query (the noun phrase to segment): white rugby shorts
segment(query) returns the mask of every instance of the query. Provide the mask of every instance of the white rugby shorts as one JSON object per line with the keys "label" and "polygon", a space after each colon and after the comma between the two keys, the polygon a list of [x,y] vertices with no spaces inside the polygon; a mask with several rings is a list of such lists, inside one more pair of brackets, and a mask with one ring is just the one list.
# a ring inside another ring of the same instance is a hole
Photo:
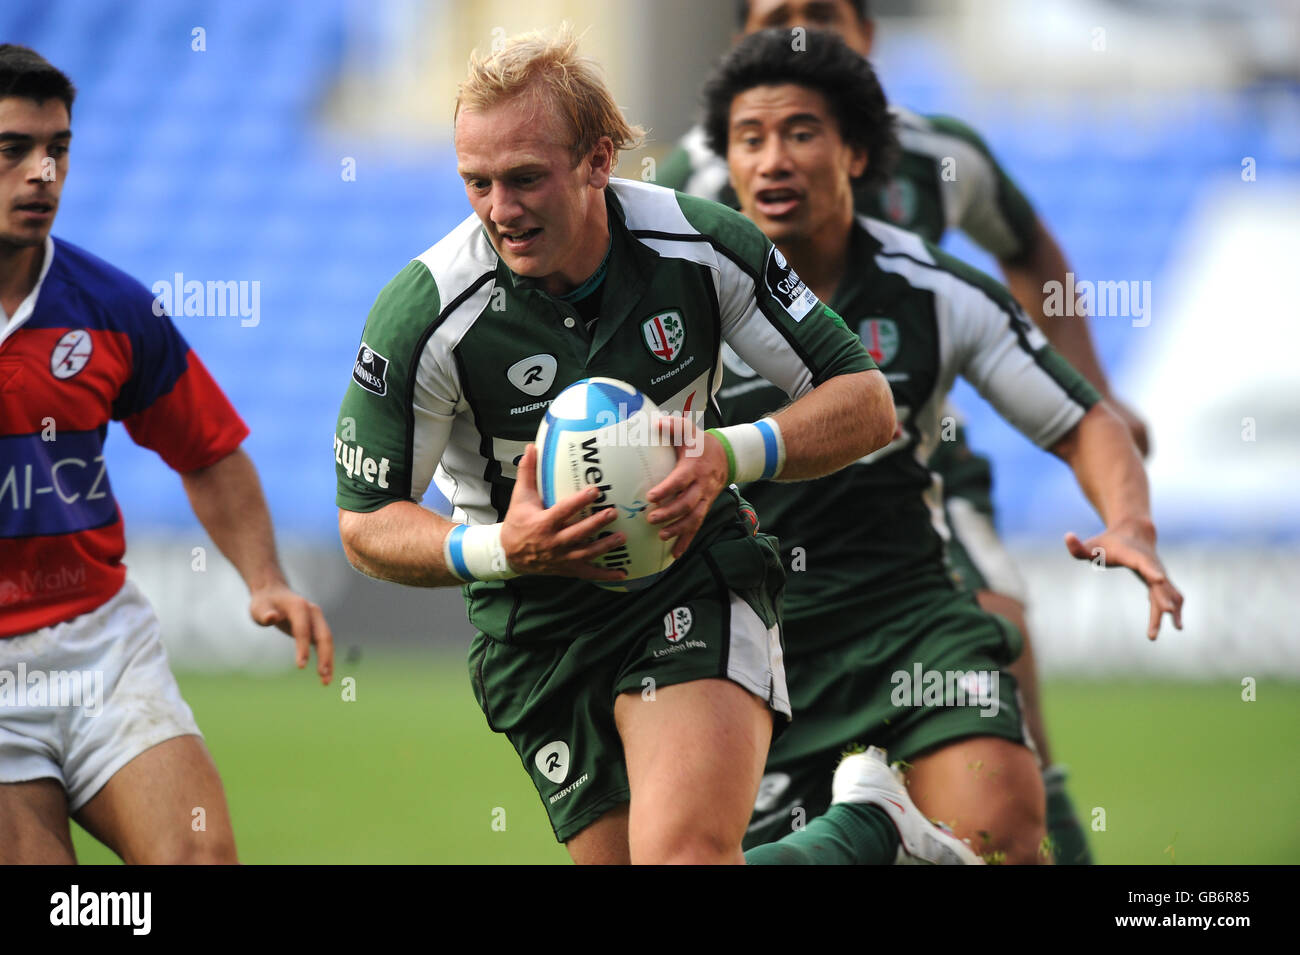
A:
{"label": "white rugby shorts", "polygon": [[157,744],[182,735],[202,735],[169,668],[156,614],[139,589],[129,579],[114,597],[96,609],[64,622],[22,635],[0,639],[0,784],[50,778],[60,781],[68,795],[70,813],[79,810],[128,762]]}

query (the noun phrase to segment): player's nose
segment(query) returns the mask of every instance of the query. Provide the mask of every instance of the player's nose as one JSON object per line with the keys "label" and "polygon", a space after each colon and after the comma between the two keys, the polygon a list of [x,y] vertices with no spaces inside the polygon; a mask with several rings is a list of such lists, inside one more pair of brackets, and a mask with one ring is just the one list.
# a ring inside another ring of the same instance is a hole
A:
{"label": "player's nose", "polygon": [[38,150],[32,150],[28,157],[24,160],[23,174],[26,181],[33,184],[50,183],[55,181],[56,164],[53,158],[45,156]]}
{"label": "player's nose", "polygon": [[756,170],[760,175],[771,178],[780,178],[792,172],[792,165],[790,155],[781,136],[769,136],[759,152]]}
{"label": "player's nose", "polygon": [[504,184],[495,183],[489,195],[490,209],[489,215],[493,224],[500,228],[508,227],[518,221],[523,213],[523,209],[514,190]]}

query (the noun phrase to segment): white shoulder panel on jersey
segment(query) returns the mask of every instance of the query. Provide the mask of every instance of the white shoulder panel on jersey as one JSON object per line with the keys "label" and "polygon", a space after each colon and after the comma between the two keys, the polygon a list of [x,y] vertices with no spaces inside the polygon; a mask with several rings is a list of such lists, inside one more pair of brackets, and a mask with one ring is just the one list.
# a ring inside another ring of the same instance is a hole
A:
{"label": "white shoulder panel on jersey", "polygon": [[[752,276],[728,256],[717,251],[711,241],[638,236],[638,240],[665,257],[684,259],[704,265],[712,271],[722,322],[721,334],[751,366],[794,399],[811,391],[813,374],[761,308],[758,297],[765,294]],[[611,183],[626,212],[628,228],[693,237],[703,235],[686,218],[674,192],[665,188],[629,180],[613,179]],[[714,383],[714,394],[722,381],[720,374]],[[740,215],[728,209],[724,214]]]}
{"label": "white shoulder panel on jersey", "polygon": [[929,123],[922,115],[897,104],[890,104],[887,108],[889,113],[894,116],[896,123],[896,131],[901,135],[904,129],[915,130],[929,129]]}
{"label": "white shoulder panel on jersey", "polygon": [[1039,364],[1034,355],[1047,341],[1017,307],[1010,311],[980,287],[938,265],[922,242],[922,255],[915,254],[918,239],[903,230],[875,220],[859,219],[883,247],[876,261],[880,269],[902,276],[912,287],[934,292],[938,326],[940,367],[934,393],[916,413],[925,422],[922,431],[932,439],[917,451],[924,461],[931,453],[944,400],[958,373],[967,379],[1006,421],[1042,448],[1050,447],[1078,422],[1085,412],[1060,383]]}
{"label": "white shoulder panel on jersey", "polygon": [[444,238],[416,258],[426,266],[434,278],[445,317],[428,340],[419,359],[412,403],[415,421],[412,452],[411,497],[420,502],[437,471],[439,488],[453,506],[452,520],[474,524],[495,522],[496,515],[490,504],[488,485],[480,479],[487,463],[480,452],[481,438],[460,384],[453,351],[486,308],[496,284],[492,279],[485,280],[448,315],[445,310],[488,272],[495,272],[498,259],[476,215],[471,215]]}
{"label": "white shoulder panel on jersey", "polygon": [[[674,191],[658,185],[611,177],[610,186],[624,209],[627,228],[632,231],[649,231],[688,236],[701,236],[700,231],[691,224],[682,210]],[[708,242],[686,241],[674,244],[680,247],[673,253],[660,253],[707,263],[717,258]],[[663,240],[638,237],[640,241],[652,244]]]}
{"label": "white shoulder panel on jersey", "polygon": [[[686,217],[673,190],[650,184],[614,178],[609,183],[623,207],[629,231],[662,233],[662,236],[637,235],[636,239],[664,257],[682,259],[704,265],[713,271],[715,278],[715,289],[722,299],[722,288],[718,276],[725,263],[738,272],[725,256],[719,254],[714,247]],[[751,294],[754,283],[749,282]]]}
{"label": "white shoulder panel on jersey", "polygon": [[440,307],[444,308],[486,271],[494,271],[499,258],[482,230],[481,223],[476,214],[471,214],[442,239],[417,257],[428,268],[436,283],[440,299]]}
{"label": "white shoulder panel on jersey", "polygon": [[[978,244],[996,257],[1003,258],[1013,253],[1020,246],[1013,229],[1003,216],[998,205],[998,182],[995,168],[985,154],[962,138],[936,129],[925,117],[901,108],[892,108],[898,120],[897,130],[902,149],[930,157],[940,164],[939,187],[945,222],[948,227],[963,230]],[[951,162],[951,176],[945,175],[944,162]]]}
{"label": "white shoulder panel on jersey", "polygon": [[890,255],[907,255],[929,265],[935,265],[934,260],[925,240],[919,235],[889,223],[860,214],[856,214],[855,218],[858,224],[880,243],[882,253]]}

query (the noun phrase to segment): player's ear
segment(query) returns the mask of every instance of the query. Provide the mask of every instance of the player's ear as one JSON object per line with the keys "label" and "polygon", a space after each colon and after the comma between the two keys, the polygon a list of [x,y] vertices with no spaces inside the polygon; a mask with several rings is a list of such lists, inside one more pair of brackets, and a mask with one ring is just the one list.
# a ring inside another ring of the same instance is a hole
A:
{"label": "player's ear", "polygon": [[868,168],[869,158],[868,152],[865,147],[857,146],[850,146],[849,175],[851,179],[856,179],[864,174]]}
{"label": "player's ear", "polygon": [[865,19],[860,23],[860,28],[865,44],[865,49],[861,51],[865,57],[870,57],[874,43],[874,39],[876,23],[873,19]]}
{"label": "player's ear", "polygon": [[600,137],[588,159],[590,166],[590,171],[588,183],[593,188],[604,189],[612,175],[614,149],[612,141],[609,137]]}

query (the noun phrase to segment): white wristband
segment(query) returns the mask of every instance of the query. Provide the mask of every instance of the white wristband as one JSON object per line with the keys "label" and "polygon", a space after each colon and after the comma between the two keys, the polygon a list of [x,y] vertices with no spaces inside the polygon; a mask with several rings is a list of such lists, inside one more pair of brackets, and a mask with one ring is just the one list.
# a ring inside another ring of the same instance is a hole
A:
{"label": "white wristband", "polygon": [[709,430],[721,443],[728,459],[730,482],[743,483],[758,480],[771,480],[776,478],[784,467],[786,452],[780,427],[772,417],[765,417],[757,422]]}
{"label": "white wristband", "polygon": [[502,524],[470,526],[458,523],[447,535],[444,544],[444,560],[447,567],[453,574],[463,581],[506,579],[518,576],[509,566],[501,541]]}

